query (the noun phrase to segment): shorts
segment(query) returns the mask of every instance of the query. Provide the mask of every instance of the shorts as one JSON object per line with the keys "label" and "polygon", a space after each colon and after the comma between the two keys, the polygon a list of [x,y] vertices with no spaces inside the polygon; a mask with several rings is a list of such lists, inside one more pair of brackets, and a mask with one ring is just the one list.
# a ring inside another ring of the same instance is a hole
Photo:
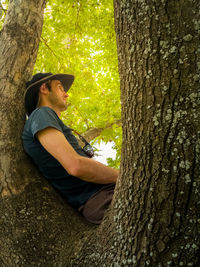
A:
{"label": "shorts", "polygon": [[107,210],[112,200],[114,192],[115,186],[115,184],[111,183],[113,184],[109,184],[105,185],[98,191],[89,198],[85,204],[81,206],[78,210],[82,215],[82,216],[86,218],[86,220],[90,222],[95,224],[99,224],[101,223],[104,216],[105,211]]}

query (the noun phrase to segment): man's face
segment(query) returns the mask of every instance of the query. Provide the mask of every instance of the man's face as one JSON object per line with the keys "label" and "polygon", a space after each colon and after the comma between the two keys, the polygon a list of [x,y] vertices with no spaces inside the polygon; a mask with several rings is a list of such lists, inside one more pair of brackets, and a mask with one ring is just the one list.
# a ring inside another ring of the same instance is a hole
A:
{"label": "man's face", "polygon": [[52,80],[51,83],[51,92],[50,90],[47,96],[48,100],[52,106],[53,107],[57,109],[61,112],[67,109],[67,105],[66,101],[69,96],[64,90],[62,83],[58,80]]}

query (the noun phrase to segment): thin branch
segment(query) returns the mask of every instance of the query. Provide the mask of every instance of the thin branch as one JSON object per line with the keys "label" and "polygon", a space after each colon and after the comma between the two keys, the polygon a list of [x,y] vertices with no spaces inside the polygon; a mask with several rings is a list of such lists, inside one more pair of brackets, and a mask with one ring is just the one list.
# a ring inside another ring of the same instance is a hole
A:
{"label": "thin branch", "polygon": [[52,53],[57,59],[59,61],[58,57],[52,49],[48,44],[46,40],[42,37],[41,38],[46,46]]}
{"label": "thin branch", "polygon": [[6,16],[7,9],[4,9],[0,0],[0,10],[2,10]]}
{"label": "thin branch", "polygon": [[86,123],[88,131],[90,129],[87,118],[86,118],[82,115],[82,111],[81,113],[80,110],[76,107],[75,106],[75,110],[77,110],[77,111],[81,116],[84,122]]}
{"label": "thin branch", "polygon": [[[80,12],[82,7],[82,3],[78,0],[76,2],[77,8],[76,12],[77,10],[76,17],[75,25],[74,36],[74,40],[75,38],[76,32],[79,32],[80,28],[79,24],[79,20]],[[75,3],[74,4],[75,6]]]}
{"label": "thin branch", "polygon": [[59,58],[59,56],[57,56],[55,52],[53,50],[48,44],[46,40],[41,36],[41,38],[46,46],[56,58],[59,63],[60,63],[62,68],[65,69],[66,69],[66,68],[62,62]]}

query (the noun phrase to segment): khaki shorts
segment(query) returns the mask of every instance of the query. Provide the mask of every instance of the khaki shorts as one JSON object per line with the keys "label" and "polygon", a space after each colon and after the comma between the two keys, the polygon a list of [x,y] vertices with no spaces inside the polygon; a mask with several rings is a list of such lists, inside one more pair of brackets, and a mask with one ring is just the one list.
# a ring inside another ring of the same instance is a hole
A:
{"label": "khaki shorts", "polygon": [[96,224],[100,224],[103,218],[105,212],[108,208],[112,200],[113,194],[114,194],[115,184],[107,184],[109,185],[104,185],[101,190],[100,190],[90,197],[87,202],[78,209],[82,216],[86,218],[86,220],[92,223]]}

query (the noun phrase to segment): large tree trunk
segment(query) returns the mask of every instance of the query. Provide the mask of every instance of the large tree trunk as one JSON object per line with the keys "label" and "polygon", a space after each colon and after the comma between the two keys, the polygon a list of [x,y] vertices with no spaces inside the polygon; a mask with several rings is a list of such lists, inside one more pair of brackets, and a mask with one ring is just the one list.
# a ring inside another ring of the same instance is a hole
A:
{"label": "large tree trunk", "polygon": [[44,5],[44,0],[27,0],[18,1],[14,0],[10,2],[9,7],[4,25],[0,35],[0,99],[1,103],[0,112],[0,210],[0,266],[59,266],[63,262],[67,262],[69,253],[73,247],[71,245],[75,240],[77,245],[84,240],[85,230],[89,236],[89,230],[93,231],[94,227],[89,226],[69,207],[65,203],[40,176],[23,151],[21,141],[21,134],[25,118],[23,103],[23,99],[25,87],[25,81],[31,77],[38,49],[39,42],[42,29]]}
{"label": "large tree trunk", "polygon": [[[125,259],[134,262],[134,266],[200,266],[199,254],[200,242],[200,92],[200,47],[199,43],[200,31],[200,0],[171,1],[121,1],[115,0],[115,6],[116,26],[121,83],[123,134],[122,173],[123,172],[121,192],[116,200],[115,207],[121,206],[121,213],[119,212],[117,217],[118,227],[124,235],[118,238],[119,246],[122,239],[128,255]],[[132,242],[128,243],[131,236]]]}
{"label": "large tree trunk", "polygon": [[121,173],[112,204],[101,226],[97,229],[85,223],[39,176],[22,152],[20,137],[24,116],[22,105],[24,82],[30,76],[36,56],[42,24],[43,1],[30,0],[28,4],[24,1],[11,1],[6,22],[0,36],[0,72],[1,82],[0,86],[1,102],[0,118],[1,122],[0,135],[1,152],[0,161],[1,200],[0,207],[0,265],[5,266],[120,266],[198,266],[200,262],[198,255],[200,246],[199,234],[200,183],[200,124],[199,120],[200,106],[199,75],[199,12],[200,8],[198,0],[192,1],[137,1],[129,0],[123,1],[115,0],[115,13],[122,98],[123,146],[122,152]]}
{"label": "large tree trunk", "polygon": [[81,253],[80,259],[76,261],[77,266],[126,266],[159,266],[200,266],[200,158],[200,104],[199,71],[200,49],[199,45],[200,27],[200,4],[198,0],[192,1],[188,0],[184,1],[151,1],[115,0],[115,13],[121,87],[123,139],[121,166],[121,175],[116,191],[110,212],[94,239],[90,241],[89,248]]}

